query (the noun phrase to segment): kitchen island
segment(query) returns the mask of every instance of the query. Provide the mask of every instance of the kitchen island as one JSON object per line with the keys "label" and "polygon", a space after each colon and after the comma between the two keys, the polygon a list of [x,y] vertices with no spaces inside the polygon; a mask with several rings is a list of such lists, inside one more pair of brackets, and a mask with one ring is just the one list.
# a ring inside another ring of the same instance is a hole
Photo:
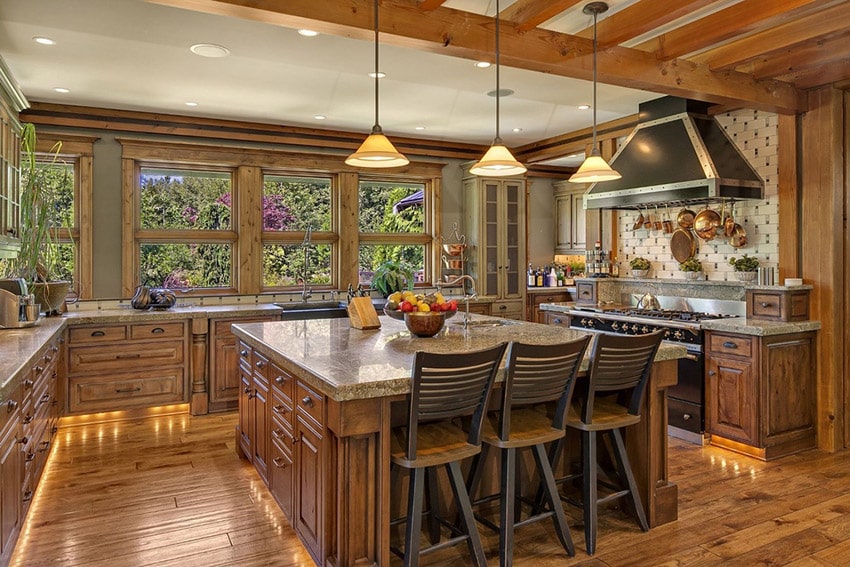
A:
{"label": "kitchen island", "polygon": [[[240,340],[240,370],[244,395],[240,400],[240,423],[236,433],[241,454],[252,461],[318,565],[389,565],[390,518],[398,514],[397,502],[390,503],[390,432],[393,426],[404,423],[414,352],[421,350],[439,353],[477,350],[512,340],[541,344],[569,341],[585,334],[581,331],[474,315],[470,328],[464,328],[458,315],[434,338],[413,337],[400,321],[382,317],[382,329],[366,331],[352,329],[346,319],[281,322],[234,325],[233,331]],[[676,383],[677,359],[686,355],[684,347],[662,345],[656,358],[642,412],[643,421],[627,432],[627,446],[651,527],[677,519],[677,488],[667,477],[666,387]]]}

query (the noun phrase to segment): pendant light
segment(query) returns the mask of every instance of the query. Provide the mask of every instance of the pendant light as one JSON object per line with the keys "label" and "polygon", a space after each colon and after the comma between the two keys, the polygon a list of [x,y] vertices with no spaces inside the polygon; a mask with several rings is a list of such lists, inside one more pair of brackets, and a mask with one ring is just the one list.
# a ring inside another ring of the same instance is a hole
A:
{"label": "pendant light", "polygon": [[370,134],[357,150],[346,159],[345,163],[350,166],[369,168],[387,168],[407,165],[409,161],[403,154],[399,153],[390,141],[384,134],[379,123],[379,76],[378,5],[379,1],[375,0],[374,5],[375,60],[375,71],[374,75],[375,85],[375,122]]}
{"label": "pendant light", "polygon": [[584,14],[593,15],[593,84],[592,105],[593,119],[592,132],[592,147],[591,151],[579,168],[568,180],[574,183],[592,183],[620,179],[621,175],[613,169],[609,165],[602,157],[597,144],[597,20],[598,14],[608,11],[608,5],[604,2],[591,2],[583,8]]}
{"label": "pendant light", "polygon": [[500,96],[499,31],[499,0],[496,0],[496,9],[495,22],[496,28],[495,57],[496,87],[495,91],[496,109],[496,129],[493,144],[480,160],[471,167],[470,173],[480,176],[509,176],[521,174],[527,171],[526,167],[516,160],[501,139],[499,133],[500,123]]}

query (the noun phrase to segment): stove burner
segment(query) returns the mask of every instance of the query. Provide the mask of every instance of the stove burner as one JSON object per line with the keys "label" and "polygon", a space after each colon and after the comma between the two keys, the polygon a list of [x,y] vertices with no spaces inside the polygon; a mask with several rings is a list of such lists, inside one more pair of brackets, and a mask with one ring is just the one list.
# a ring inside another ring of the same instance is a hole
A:
{"label": "stove burner", "polygon": [[734,315],[714,314],[710,313],[663,309],[659,310],[632,308],[627,309],[617,309],[606,312],[608,313],[652,319],[674,321],[693,321],[695,322],[707,320],[735,317]]}

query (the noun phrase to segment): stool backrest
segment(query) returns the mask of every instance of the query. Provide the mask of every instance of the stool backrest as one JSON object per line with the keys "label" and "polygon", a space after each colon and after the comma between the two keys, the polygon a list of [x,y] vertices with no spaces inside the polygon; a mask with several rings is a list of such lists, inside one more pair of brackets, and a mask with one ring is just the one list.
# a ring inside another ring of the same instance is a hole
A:
{"label": "stool backrest", "polygon": [[435,353],[417,352],[414,359],[409,412],[407,457],[413,460],[416,456],[416,442],[419,423],[432,421],[452,419],[472,415],[468,440],[470,444],[477,445],[481,444],[481,423],[489,401],[489,397],[507,344],[502,343],[493,348],[472,352],[439,354]]}
{"label": "stool backrest", "polygon": [[505,441],[509,440],[511,428],[510,417],[512,407],[535,405],[557,400],[552,427],[559,429],[565,429],[567,412],[574,388],[576,375],[590,340],[589,335],[574,341],[550,345],[536,345],[514,342],[510,343],[507,356],[505,379],[502,386],[499,421],[499,437]]}
{"label": "stool backrest", "polygon": [[655,355],[663,338],[663,330],[654,333],[633,336],[625,335],[597,334],[593,348],[587,386],[587,394],[583,403],[581,419],[585,423],[591,423],[595,396],[597,392],[619,392],[618,402],[627,408],[630,414],[638,416]]}

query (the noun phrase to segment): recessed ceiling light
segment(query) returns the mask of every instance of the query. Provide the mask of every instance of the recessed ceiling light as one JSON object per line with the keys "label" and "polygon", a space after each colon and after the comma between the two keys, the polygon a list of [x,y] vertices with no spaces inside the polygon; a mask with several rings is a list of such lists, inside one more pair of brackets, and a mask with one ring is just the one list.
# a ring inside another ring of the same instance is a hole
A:
{"label": "recessed ceiling light", "polygon": [[226,57],[231,53],[226,47],[219,45],[207,43],[198,43],[200,44],[195,44],[190,47],[190,51],[195,54],[203,57],[212,58],[219,58]]}
{"label": "recessed ceiling light", "polygon": [[53,90],[58,93],[67,94],[65,93],[70,93],[70,91],[68,88],[60,87],[55,87]]}
{"label": "recessed ceiling light", "polygon": [[319,32],[313,30],[305,29],[299,29],[297,33],[302,36],[307,37],[315,37],[319,35]]}
{"label": "recessed ceiling light", "polygon": [[524,129],[517,127],[515,128],[513,128],[512,131],[516,133],[524,131],[522,130]]}
{"label": "recessed ceiling light", "polygon": [[198,106],[198,102],[188,101],[184,103],[185,105],[190,107],[194,107]]}
{"label": "recessed ceiling light", "polygon": [[52,39],[47,37],[40,36],[36,36],[32,38],[35,42],[40,44],[43,45],[54,45],[56,44],[55,40]]}
{"label": "recessed ceiling light", "polygon": [[494,90],[487,92],[487,96],[494,97],[498,96],[501,97],[507,97],[512,95],[516,92],[511,89],[500,88],[498,91]]}
{"label": "recessed ceiling light", "polygon": [[427,128],[424,126],[417,126],[416,125],[415,130],[420,131],[424,130]]}
{"label": "recessed ceiling light", "polygon": [[475,67],[484,69],[485,68],[489,68],[491,65],[491,63],[487,61],[479,61],[475,63]]}
{"label": "recessed ceiling light", "polygon": [[[386,74],[382,72],[378,72],[377,74],[377,78],[381,79],[386,77]],[[377,73],[371,72],[367,75],[370,76],[368,77],[375,78],[376,74]]]}
{"label": "recessed ceiling light", "polygon": [[590,109],[590,105],[584,104],[583,104],[576,107],[580,110],[586,110]]}
{"label": "recessed ceiling light", "polygon": [[314,114],[314,119],[319,120],[325,120],[326,118],[326,116],[325,115],[317,114],[315,116]]}

